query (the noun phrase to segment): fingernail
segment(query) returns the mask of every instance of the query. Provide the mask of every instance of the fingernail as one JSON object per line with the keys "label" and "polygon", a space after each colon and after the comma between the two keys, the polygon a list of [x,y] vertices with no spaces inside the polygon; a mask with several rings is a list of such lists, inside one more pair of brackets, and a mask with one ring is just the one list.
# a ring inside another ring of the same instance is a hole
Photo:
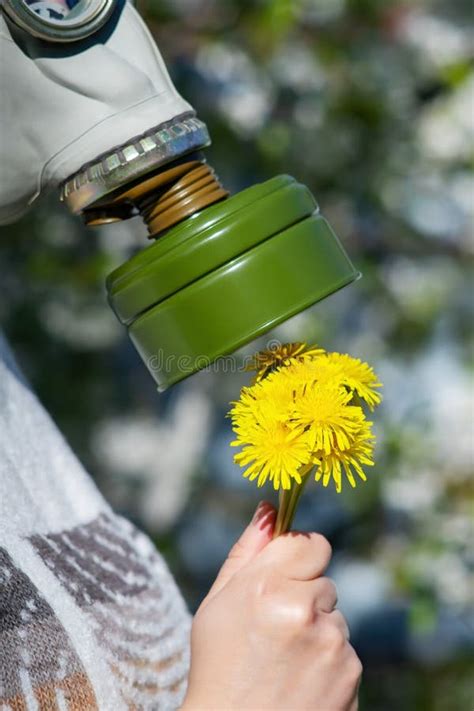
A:
{"label": "fingernail", "polygon": [[252,520],[252,522],[255,522],[259,515],[261,509],[265,503],[263,500],[259,502],[254,513]]}
{"label": "fingernail", "polygon": [[253,525],[254,524],[260,521],[265,510],[271,507],[271,505],[268,501],[262,500],[258,504],[252,520]]}

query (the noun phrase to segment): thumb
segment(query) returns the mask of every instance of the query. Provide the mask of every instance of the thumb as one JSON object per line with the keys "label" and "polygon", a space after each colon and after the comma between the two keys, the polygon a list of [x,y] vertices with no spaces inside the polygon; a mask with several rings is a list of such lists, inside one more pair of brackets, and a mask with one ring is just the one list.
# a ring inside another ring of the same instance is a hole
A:
{"label": "thumb", "polygon": [[258,505],[252,520],[239,539],[234,545],[231,550],[206,598],[207,601],[216,595],[228,582],[232,577],[258,554],[272,539],[273,531],[276,515],[276,511],[271,503],[263,501]]}

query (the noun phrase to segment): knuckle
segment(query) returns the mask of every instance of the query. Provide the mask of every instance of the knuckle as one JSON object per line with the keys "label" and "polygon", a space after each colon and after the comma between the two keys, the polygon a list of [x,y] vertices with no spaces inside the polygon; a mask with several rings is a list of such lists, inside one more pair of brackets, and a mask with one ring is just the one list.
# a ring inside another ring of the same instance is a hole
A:
{"label": "knuckle", "polygon": [[331,652],[338,654],[343,650],[347,642],[344,634],[340,627],[331,623],[327,623],[322,628],[320,634],[324,646]]}
{"label": "knuckle", "polygon": [[344,629],[344,627],[345,629],[347,624],[344,616],[340,610],[339,609],[335,609],[331,614],[331,620],[340,627]]}
{"label": "knuckle", "polygon": [[315,612],[312,605],[308,602],[290,599],[285,588],[275,576],[269,575],[259,578],[253,587],[252,600],[253,614],[257,624],[271,625],[274,631],[278,631],[278,636],[283,639],[293,639],[299,636],[314,623]]}
{"label": "knuckle", "polygon": [[280,642],[284,644],[286,648],[307,638],[311,627],[311,611],[306,606],[297,604],[290,606],[283,604],[277,605],[275,607],[275,613],[278,617],[277,623],[278,635]]}
{"label": "knuckle", "polygon": [[351,646],[351,654],[349,659],[347,663],[347,671],[349,675],[351,681],[357,684],[362,675],[363,671],[363,666],[361,660]]}
{"label": "knuckle", "polygon": [[333,598],[336,604],[338,599],[337,590],[336,586],[333,580],[327,577],[323,577],[319,579],[319,589],[317,594],[322,597],[324,594],[328,597]]}
{"label": "knuckle", "polygon": [[328,540],[322,535],[317,533],[311,533],[311,539],[312,543],[318,554],[322,559],[329,561],[332,555],[332,547]]}
{"label": "knuckle", "polygon": [[325,568],[329,562],[332,554],[332,548],[328,540],[321,534],[314,532],[295,535],[282,534],[275,540],[270,542],[267,549],[272,551],[275,565],[280,561],[287,561],[288,557],[310,557],[320,562],[322,568]]}
{"label": "knuckle", "polygon": [[303,629],[313,624],[314,620],[314,611],[311,605],[299,603],[293,606],[291,617],[291,624],[295,626],[299,630]]}
{"label": "knuckle", "polygon": [[340,610],[336,609],[331,613],[331,619],[334,625],[336,625],[341,632],[345,639],[348,639],[350,635],[350,632],[346,621],[344,616]]}

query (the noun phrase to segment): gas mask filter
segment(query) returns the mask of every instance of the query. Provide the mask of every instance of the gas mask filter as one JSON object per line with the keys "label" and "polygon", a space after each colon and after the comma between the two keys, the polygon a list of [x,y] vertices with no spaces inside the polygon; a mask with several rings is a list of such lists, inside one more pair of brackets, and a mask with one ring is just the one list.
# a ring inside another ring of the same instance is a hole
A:
{"label": "gas mask filter", "polygon": [[[79,154],[72,134],[58,162],[58,151],[39,167],[51,186],[61,184],[61,200],[90,226],[111,223],[141,214],[153,242],[113,272],[107,279],[108,300],[117,317],[127,329],[131,339],[161,391],[237,349],[354,280],[358,274],[328,223],[322,216],[309,189],[284,174],[230,196],[201,152],[210,142],[206,127],[173,87],[154,44],[145,57],[141,40],[123,24],[136,22],[136,11],[127,4],[115,28],[103,42],[103,50],[114,50],[115,34],[129,35],[129,45],[120,44],[119,51],[139,71],[146,72],[150,64],[149,52],[153,52],[156,116],[162,119],[146,126],[150,114],[140,115],[140,107],[150,96],[136,103],[135,119],[120,119],[129,107],[109,111],[105,119],[109,129],[97,134],[93,115],[77,135],[81,148]],[[80,60],[84,61],[95,47],[91,37],[106,28],[114,14],[114,0],[3,0],[9,23],[36,38],[36,42],[68,46],[88,39]],[[119,82],[109,62],[110,82]],[[91,75],[91,94],[96,79]],[[69,75],[69,89],[75,78]],[[140,47],[141,57],[133,52]],[[140,24],[138,34],[145,31]]]}

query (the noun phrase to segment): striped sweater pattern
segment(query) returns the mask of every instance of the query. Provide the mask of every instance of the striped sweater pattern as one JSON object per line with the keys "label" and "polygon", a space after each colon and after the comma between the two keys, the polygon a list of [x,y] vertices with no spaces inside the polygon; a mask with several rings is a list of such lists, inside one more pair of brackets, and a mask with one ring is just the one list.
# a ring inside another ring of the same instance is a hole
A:
{"label": "striped sweater pattern", "polygon": [[166,711],[179,708],[185,693],[189,663],[190,617],[169,570],[149,539],[128,522],[111,511],[20,374],[4,339],[0,336],[0,711]]}

